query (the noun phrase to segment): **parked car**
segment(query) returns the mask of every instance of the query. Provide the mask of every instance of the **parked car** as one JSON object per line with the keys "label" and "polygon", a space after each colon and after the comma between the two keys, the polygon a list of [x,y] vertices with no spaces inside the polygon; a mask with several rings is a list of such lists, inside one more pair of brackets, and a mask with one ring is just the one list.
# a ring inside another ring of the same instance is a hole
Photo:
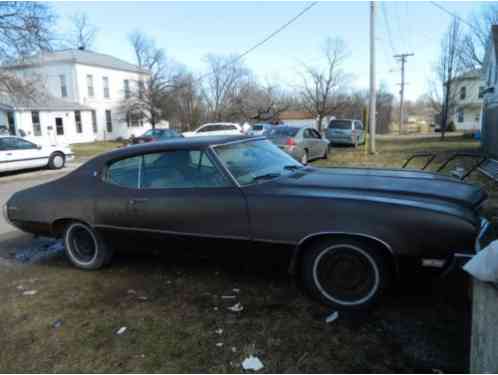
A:
{"label": "parked car", "polygon": [[172,129],[149,129],[142,135],[138,137],[134,137],[130,138],[130,144],[137,144],[146,143],[175,138],[184,137]]}
{"label": "parked car", "polygon": [[443,272],[476,253],[489,230],[489,223],[478,213],[487,194],[477,185],[471,185],[450,177],[422,171],[350,168],[323,168],[305,167],[263,137],[232,136],[178,139],[123,148],[99,155],[62,178],[15,193],[2,208],[7,221],[28,233],[64,238],[67,257],[77,268],[96,269],[110,263],[115,243],[132,238],[137,241],[155,240],[164,245],[171,238],[227,240],[236,252],[236,243],[277,246],[288,251],[290,272],[300,278],[309,294],[320,301],[341,310],[365,308],[375,303],[387,287],[409,266],[437,267]]}
{"label": "parked car", "polygon": [[236,123],[208,123],[201,126],[194,131],[181,133],[186,137],[199,136],[206,136],[210,135],[212,136],[217,135],[215,136],[222,135],[239,135],[244,133],[242,126]]}
{"label": "parked car", "polygon": [[325,131],[325,137],[329,140],[331,144],[348,144],[352,145],[356,147],[357,146],[365,143],[366,139],[366,134],[362,122],[358,120],[333,119],[329,123],[327,128]]}
{"label": "parked car", "polygon": [[267,123],[259,123],[252,126],[252,130],[250,131],[250,135],[257,136],[266,135],[270,133],[275,126],[271,124]]}
{"label": "parked car", "polygon": [[320,133],[310,126],[297,126],[281,125],[274,128],[267,136],[275,144],[290,155],[295,159],[306,165],[310,160],[322,158],[326,159],[328,156],[329,146],[329,142],[320,135]]}
{"label": "parked car", "polygon": [[60,169],[64,167],[67,160],[71,160],[74,156],[70,146],[52,145],[39,145],[17,136],[4,136],[0,135],[0,172],[12,171],[19,170],[42,167],[47,167],[51,169]]}

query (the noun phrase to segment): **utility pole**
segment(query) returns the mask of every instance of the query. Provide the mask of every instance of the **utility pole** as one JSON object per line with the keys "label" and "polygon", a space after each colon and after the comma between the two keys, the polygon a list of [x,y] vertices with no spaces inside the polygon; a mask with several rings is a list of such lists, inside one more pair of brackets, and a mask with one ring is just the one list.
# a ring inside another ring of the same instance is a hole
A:
{"label": "utility pole", "polygon": [[375,69],[375,14],[376,6],[375,1],[371,1],[370,4],[370,87],[369,110],[369,151],[371,155],[376,153],[375,137],[376,133],[376,92]]}
{"label": "utility pole", "polygon": [[405,79],[405,65],[408,57],[414,56],[414,53],[404,53],[402,54],[394,55],[394,57],[398,59],[401,63],[401,72],[400,95],[400,103],[399,124],[399,128],[400,134],[404,133],[404,89],[406,84]]}

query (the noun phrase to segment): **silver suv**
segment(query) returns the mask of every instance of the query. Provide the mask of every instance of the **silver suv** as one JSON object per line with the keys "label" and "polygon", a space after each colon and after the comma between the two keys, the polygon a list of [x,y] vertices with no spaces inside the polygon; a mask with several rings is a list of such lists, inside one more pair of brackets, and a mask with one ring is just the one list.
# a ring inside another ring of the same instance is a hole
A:
{"label": "silver suv", "polygon": [[349,144],[355,146],[355,147],[361,144],[364,144],[366,139],[365,129],[361,121],[357,120],[343,119],[339,120],[335,119],[330,121],[328,127],[325,131],[325,137],[329,140],[331,144]]}

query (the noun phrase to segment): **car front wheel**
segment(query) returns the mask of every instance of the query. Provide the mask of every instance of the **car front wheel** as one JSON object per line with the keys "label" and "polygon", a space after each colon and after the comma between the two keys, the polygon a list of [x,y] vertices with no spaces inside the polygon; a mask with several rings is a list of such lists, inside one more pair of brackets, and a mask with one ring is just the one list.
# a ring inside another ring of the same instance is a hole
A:
{"label": "car front wheel", "polygon": [[300,161],[302,165],[307,165],[309,160],[308,150],[304,150],[303,154]]}
{"label": "car front wheel", "polygon": [[323,241],[310,248],[305,250],[302,265],[302,275],[305,287],[310,295],[321,302],[340,310],[355,310],[366,309],[375,303],[387,285],[389,278],[389,271],[382,256],[375,251],[368,242],[352,239],[336,240]]}
{"label": "car front wheel", "polygon": [[64,167],[65,165],[65,155],[59,152],[55,152],[50,156],[48,165],[50,169],[60,169]]}
{"label": "car front wheel", "polygon": [[65,251],[72,264],[81,269],[93,270],[101,268],[110,262],[112,256],[112,252],[107,246],[99,234],[92,228],[86,224],[79,222],[73,222],[66,227],[64,234]]}

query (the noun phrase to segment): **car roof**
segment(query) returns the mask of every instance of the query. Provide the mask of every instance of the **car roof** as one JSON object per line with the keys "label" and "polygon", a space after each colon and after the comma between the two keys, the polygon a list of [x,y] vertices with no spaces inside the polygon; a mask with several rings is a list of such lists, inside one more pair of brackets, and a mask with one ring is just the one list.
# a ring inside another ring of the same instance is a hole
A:
{"label": "car roof", "polygon": [[165,151],[175,149],[201,149],[216,145],[228,144],[233,142],[253,140],[262,140],[266,139],[265,137],[244,135],[221,135],[219,136],[199,136],[175,138],[154,142],[129,146],[113,150],[100,155],[95,158],[101,160],[105,159],[105,161],[117,158],[124,158],[142,154]]}

